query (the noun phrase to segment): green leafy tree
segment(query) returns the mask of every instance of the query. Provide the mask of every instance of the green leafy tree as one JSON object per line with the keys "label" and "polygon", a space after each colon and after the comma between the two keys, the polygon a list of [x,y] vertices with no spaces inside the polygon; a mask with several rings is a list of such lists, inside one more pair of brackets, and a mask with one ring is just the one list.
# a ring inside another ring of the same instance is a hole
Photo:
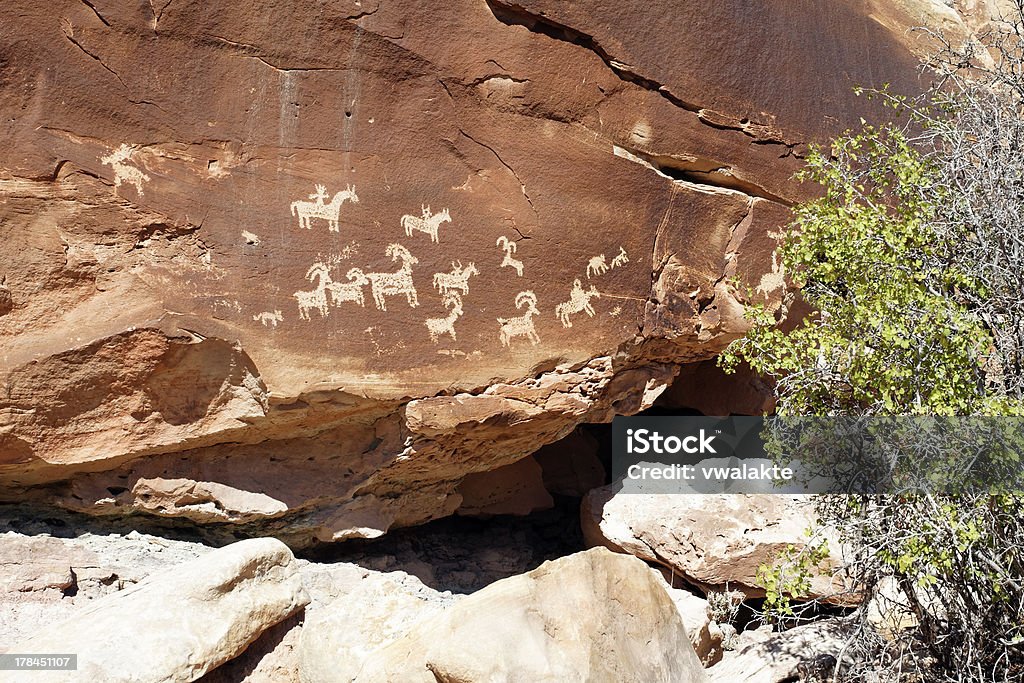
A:
{"label": "green leafy tree", "polygon": [[[883,99],[894,111],[893,123],[877,126],[866,124],[810,154],[802,179],[821,185],[821,198],[796,207],[792,224],[779,235],[778,258],[792,288],[780,311],[752,305],[750,333],[730,346],[721,359],[727,370],[742,362],[775,380],[780,415],[845,417],[934,416],[989,416],[1004,419],[978,442],[1006,465],[1019,466],[1019,433],[1024,407],[1024,12],[1024,0],[1015,0],[1012,14],[996,25],[984,45],[946,46],[931,63],[939,80],[925,98],[907,99],[883,91],[866,94]],[[817,506],[821,523],[836,530],[850,552],[847,570],[863,597],[862,608],[853,614],[850,642],[840,658],[836,677],[847,680],[1024,681],[1024,499],[1016,490],[939,490],[911,487],[891,494],[822,496]],[[889,601],[897,628],[887,632],[869,617],[885,586],[895,587],[896,598]],[[779,575],[765,569],[761,579],[784,615],[795,592]],[[815,311],[786,333],[778,326],[797,292]],[[1010,435],[1000,442],[1002,424]]]}

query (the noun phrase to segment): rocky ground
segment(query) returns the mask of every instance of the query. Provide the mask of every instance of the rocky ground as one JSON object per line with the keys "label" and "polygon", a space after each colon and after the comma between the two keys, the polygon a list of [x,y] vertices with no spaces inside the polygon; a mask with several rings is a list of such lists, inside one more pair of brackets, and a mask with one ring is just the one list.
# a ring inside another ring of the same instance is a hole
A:
{"label": "rocky ground", "polygon": [[[24,510],[4,508],[0,520],[8,530],[0,536],[0,652],[78,652],[78,673],[0,675],[0,680],[123,681],[194,680],[228,682],[465,680],[608,681],[765,681],[787,676],[816,654],[833,652],[839,640],[835,622],[820,622],[812,635],[776,634],[716,613],[698,589],[671,587],[667,574],[625,554],[585,548],[573,508],[565,505],[524,518],[446,520],[377,541],[317,549],[301,560],[272,538],[239,542],[219,547],[143,533],[92,533],[76,527],[84,518],[29,519]],[[779,639],[800,645],[781,659],[774,650]]]}

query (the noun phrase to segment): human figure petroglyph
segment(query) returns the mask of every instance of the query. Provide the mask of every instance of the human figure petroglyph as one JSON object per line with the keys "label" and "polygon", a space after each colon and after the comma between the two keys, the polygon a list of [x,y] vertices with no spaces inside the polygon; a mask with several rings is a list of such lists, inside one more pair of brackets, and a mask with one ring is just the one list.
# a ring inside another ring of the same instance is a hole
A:
{"label": "human figure petroglyph", "polygon": [[365,276],[370,282],[375,303],[379,310],[386,311],[386,297],[404,294],[410,307],[416,308],[419,304],[412,278],[412,266],[418,263],[418,259],[412,255],[405,247],[397,243],[392,243],[387,247],[386,254],[391,257],[392,261],[402,261],[402,265],[398,271],[391,273],[369,273]]}
{"label": "human figure petroglyph", "polygon": [[595,311],[590,303],[590,298],[600,298],[600,292],[592,285],[589,290],[584,290],[580,279],[574,279],[569,301],[558,304],[555,308],[555,312],[564,327],[568,328],[572,327],[572,323],[569,317],[572,313],[585,312],[590,317],[595,316]]}
{"label": "human figure petroglyph", "polygon": [[432,214],[430,207],[421,205],[421,217],[410,215],[404,215],[401,219],[401,224],[405,231],[406,235],[411,237],[414,231],[420,231],[428,234],[433,242],[437,243],[439,239],[438,233],[440,225],[446,222],[450,224],[451,220],[449,209],[445,207],[439,214]]}
{"label": "human figure petroglyph", "polygon": [[317,310],[323,318],[328,316],[328,306],[326,292],[326,287],[332,282],[328,266],[320,262],[316,262],[308,270],[305,277],[311,282],[317,279],[317,285],[314,290],[306,291],[297,291],[293,295],[298,303],[300,319],[310,321],[310,311]]}
{"label": "human figure petroglyph", "polygon": [[480,275],[473,261],[467,266],[463,267],[460,260],[458,263],[452,261],[452,269],[450,273],[436,273],[433,278],[434,287],[443,295],[452,290],[459,290],[462,295],[467,295],[469,291],[468,279],[473,275]]}
{"label": "human figure petroglyph", "polygon": [[620,246],[619,252],[613,259],[609,268],[613,269],[624,266],[625,264],[629,262],[629,259],[626,252],[623,247]]}
{"label": "human figure petroglyph", "polygon": [[527,290],[518,293],[515,299],[516,308],[521,310],[525,307],[525,311],[522,315],[512,318],[498,318],[497,321],[500,325],[500,341],[503,346],[509,347],[512,339],[519,336],[524,336],[528,338],[532,345],[536,345],[541,341],[536,331],[532,317],[541,315],[536,306],[537,298],[533,291]]}
{"label": "human figure petroglyph", "polygon": [[366,304],[362,288],[370,281],[360,268],[351,268],[346,275],[349,282],[329,282],[326,287],[330,295],[332,305],[337,307],[344,302],[356,302],[361,308]]}
{"label": "human figure petroglyph", "polygon": [[114,180],[115,192],[122,184],[126,183],[134,186],[138,195],[142,197],[144,193],[142,184],[150,180],[149,176],[136,167],[128,164],[135,149],[127,144],[123,144],[108,156],[101,157],[100,161],[104,165],[110,165],[114,172]]}
{"label": "human figure petroglyph", "polygon": [[591,258],[588,262],[586,273],[587,278],[590,279],[592,274],[599,275],[606,273],[609,269],[603,253],[599,255]]}
{"label": "human figure petroglyph", "polygon": [[462,299],[459,293],[455,291],[449,291],[444,294],[443,299],[443,305],[450,310],[447,317],[443,318],[431,318],[424,321],[432,342],[438,343],[440,336],[444,334],[449,334],[453,342],[456,341],[456,333],[454,327],[455,322],[463,315]]}
{"label": "human figure petroglyph", "polygon": [[498,237],[495,245],[501,247],[505,253],[502,263],[499,267],[509,267],[514,268],[518,276],[522,277],[524,264],[520,261],[512,256],[517,250],[517,243],[508,239],[505,235]]}
{"label": "human figure petroglyph", "polygon": [[274,310],[273,312],[267,311],[253,315],[253,320],[259,322],[264,326],[277,327],[278,323],[283,321],[283,317],[280,310]]}
{"label": "human figure petroglyph", "polygon": [[755,291],[768,297],[777,290],[785,288],[785,272],[784,268],[778,261],[778,256],[777,251],[772,251],[772,268],[771,272],[763,274]]}
{"label": "human figure petroglyph", "polygon": [[335,194],[330,203],[323,203],[327,196],[326,186],[317,184],[315,193],[308,196],[311,201],[298,200],[291,203],[291,215],[298,216],[300,228],[311,229],[311,219],[316,218],[326,220],[330,231],[339,232],[339,222],[341,207],[346,200],[357,204],[359,200],[354,187],[350,185],[345,189]]}

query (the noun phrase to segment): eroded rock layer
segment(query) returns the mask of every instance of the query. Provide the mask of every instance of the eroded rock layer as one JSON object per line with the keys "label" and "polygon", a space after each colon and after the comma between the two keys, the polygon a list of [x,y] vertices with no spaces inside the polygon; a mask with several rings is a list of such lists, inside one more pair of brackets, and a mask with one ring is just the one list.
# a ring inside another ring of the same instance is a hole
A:
{"label": "eroded rock layer", "polygon": [[457,512],[472,487],[471,510],[488,509],[479,485],[460,487],[466,477],[510,465],[586,423],[647,408],[686,363],[708,359],[744,330],[743,303],[777,299],[784,281],[773,258],[773,231],[788,220],[788,205],[815,192],[791,180],[808,145],[878,112],[850,91],[856,85],[917,89],[911,27],[922,8],[846,0],[722,3],[495,0],[236,3],[14,0],[0,11],[0,499],[48,502],[93,514],[142,513],[219,524],[306,541],[369,537]]}

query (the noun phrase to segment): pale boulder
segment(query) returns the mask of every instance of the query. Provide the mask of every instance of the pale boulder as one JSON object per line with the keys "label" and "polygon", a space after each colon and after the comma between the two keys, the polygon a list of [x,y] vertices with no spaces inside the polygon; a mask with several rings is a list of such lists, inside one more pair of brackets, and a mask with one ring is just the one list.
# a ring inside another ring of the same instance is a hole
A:
{"label": "pale boulder", "polygon": [[[751,597],[764,597],[764,591],[756,579],[760,565],[773,565],[789,546],[802,548],[808,540],[807,530],[815,525],[812,501],[806,496],[775,494],[615,494],[610,486],[593,490],[582,502],[581,521],[586,542],[593,546],[602,545],[666,567],[690,583],[705,589],[737,589]],[[837,574],[841,555],[839,545],[829,540],[830,555],[813,573],[809,594],[801,597],[820,597],[837,602],[849,602]]]}
{"label": "pale boulder", "polygon": [[[709,668],[707,673],[712,683],[780,683],[787,680],[821,680],[820,675],[826,676],[825,680],[831,680],[832,658],[839,654],[846,639],[847,634],[842,621],[831,619],[811,623],[782,632],[764,636],[734,652],[727,652],[721,663]],[[807,678],[812,672],[820,677]]]}
{"label": "pale boulder", "polygon": [[[71,618],[7,649],[11,653],[78,653],[78,671],[32,672],[33,683],[95,683],[164,683],[192,681],[240,653],[264,631],[301,609],[308,602],[292,552],[278,540],[266,538],[242,541],[208,553],[195,560],[155,573],[135,586],[101,598],[74,614]],[[0,675],[1,682],[25,681],[25,672],[6,672]]]}
{"label": "pale boulder", "polygon": [[705,680],[704,671],[688,639],[683,622],[658,576],[639,560],[602,549],[595,549],[549,562],[528,573],[497,582],[464,599],[438,615],[420,622],[407,635],[369,656],[356,680],[362,682],[396,681],[433,683],[437,681],[486,683],[591,682],[697,683]]}
{"label": "pale boulder", "polygon": [[680,615],[690,640],[699,659],[706,667],[718,662],[722,658],[723,650],[723,634],[720,628],[711,618],[708,613],[708,601],[686,590],[669,588],[668,592]]}
{"label": "pale boulder", "polygon": [[302,683],[332,683],[336,681],[351,681],[356,677],[364,661],[376,650],[405,635],[421,620],[440,612],[449,598],[425,586],[416,578],[402,572],[384,574],[373,573],[365,577],[348,592],[309,613],[301,631],[298,648],[299,678]]}

